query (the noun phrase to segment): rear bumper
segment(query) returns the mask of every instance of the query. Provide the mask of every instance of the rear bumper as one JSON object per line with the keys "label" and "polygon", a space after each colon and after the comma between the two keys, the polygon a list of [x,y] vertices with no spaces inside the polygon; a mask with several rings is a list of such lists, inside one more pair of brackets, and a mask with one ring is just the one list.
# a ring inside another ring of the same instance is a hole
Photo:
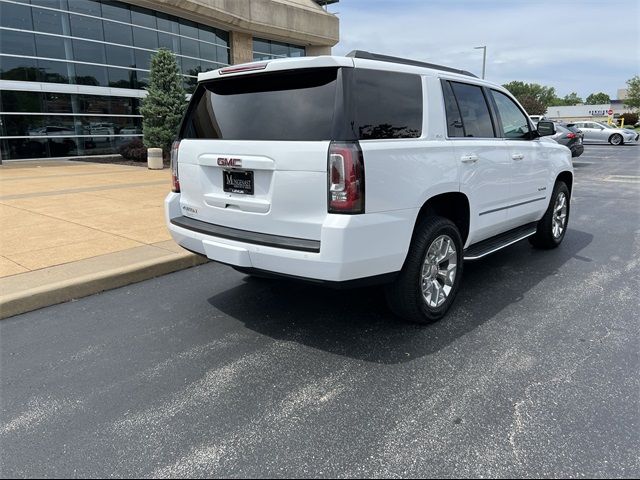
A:
{"label": "rear bumper", "polygon": [[170,193],[165,200],[165,214],[168,227],[174,240],[186,249],[204,255],[210,259],[236,267],[245,271],[257,271],[326,282],[344,282],[397,272],[402,268],[409,246],[418,209],[411,209],[382,213],[359,215],[336,215],[328,214],[322,226],[320,241],[251,232],[210,224],[182,216],[180,205],[180,194]]}
{"label": "rear bumper", "polygon": [[212,224],[198,220],[183,216],[171,218],[170,223],[175,226],[214,237],[233,240],[244,243],[274,247],[279,248],[316,253],[320,253],[320,241],[273,235],[231,228]]}

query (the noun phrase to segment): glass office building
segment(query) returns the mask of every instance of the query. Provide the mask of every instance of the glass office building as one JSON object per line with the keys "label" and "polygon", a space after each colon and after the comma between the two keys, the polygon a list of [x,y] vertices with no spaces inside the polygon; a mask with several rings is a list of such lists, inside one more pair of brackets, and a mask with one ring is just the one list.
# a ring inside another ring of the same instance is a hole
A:
{"label": "glass office building", "polygon": [[[176,55],[187,92],[193,91],[199,73],[231,64],[230,34],[227,30],[132,4],[113,0],[0,0],[0,145],[3,159],[14,159],[75,156],[116,153],[120,145],[142,136],[140,106],[149,78],[150,58],[156,50],[163,47],[172,50]],[[291,44],[251,37],[254,60],[305,55],[305,47]]]}

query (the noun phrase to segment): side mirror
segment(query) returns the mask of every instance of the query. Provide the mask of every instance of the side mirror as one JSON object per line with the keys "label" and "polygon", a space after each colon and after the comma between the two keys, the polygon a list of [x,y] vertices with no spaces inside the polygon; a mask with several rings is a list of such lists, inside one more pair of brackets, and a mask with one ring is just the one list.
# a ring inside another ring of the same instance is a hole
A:
{"label": "side mirror", "polygon": [[541,137],[554,135],[556,132],[554,123],[550,121],[540,121],[537,126],[537,131],[539,136]]}

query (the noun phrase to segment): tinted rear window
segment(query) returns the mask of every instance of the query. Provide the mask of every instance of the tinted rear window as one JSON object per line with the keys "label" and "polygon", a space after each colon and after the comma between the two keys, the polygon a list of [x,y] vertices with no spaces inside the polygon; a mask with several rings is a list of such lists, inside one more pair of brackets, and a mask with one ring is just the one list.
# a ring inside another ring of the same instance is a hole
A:
{"label": "tinted rear window", "polygon": [[356,68],[355,73],[355,87],[354,92],[355,102],[356,122],[358,126],[358,135],[360,139],[409,138],[420,137],[422,128],[422,94],[421,77],[417,75]]}
{"label": "tinted rear window", "polygon": [[491,138],[495,136],[493,125],[489,109],[482,88],[476,85],[455,82],[451,82],[452,87],[462,116],[463,124],[466,137]]}
{"label": "tinted rear window", "polygon": [[337,84],[338,69],[334,68],[299,70],[267,74],[233,77],[202,83],[194,94],[181,131],[183,138],[194,138],[240,140],[291,140],[310,141],[331,139],[333,126],[333,116]]}
{"label": "tinted rear window", "polygon": [[459,137],[465,137],[464,128],[457,102],[450,85],[449,81],[442,80],[443,95],[444,95],[447,124],[447,133],[450,138]]}

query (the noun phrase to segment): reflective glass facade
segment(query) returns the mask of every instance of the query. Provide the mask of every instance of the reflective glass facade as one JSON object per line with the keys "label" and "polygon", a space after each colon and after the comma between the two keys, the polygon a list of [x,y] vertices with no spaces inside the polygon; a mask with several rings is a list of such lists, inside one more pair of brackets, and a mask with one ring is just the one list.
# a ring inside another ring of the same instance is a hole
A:
{"label": "reflective glass facade", "polygon": [[253,60],[266,60],[289,57],[298,57],[305,56],[305,48],[295,45],[257,38],[253,38]]}
{"label": "reflective glass facade", "polygon": [[[228,32],[163,13],[111,0],[0,0],[0,79],[15,82],[38,82],[33,91],[3,89],[0,93],[0,144],[3,159],[30,158],[115,153],[120,145],[141,136],[140,94],[135,96],[119,89],[143,90],[148,84],[151,55],[160,47],[168,48],[176,54],[187,91],[191,92],[196,83],[198,73],[230,64],[229,37]],[[50,93],[46,90],[61,90],[52,84],[79,85],[110,88],[105,95],[92,94]]]}

